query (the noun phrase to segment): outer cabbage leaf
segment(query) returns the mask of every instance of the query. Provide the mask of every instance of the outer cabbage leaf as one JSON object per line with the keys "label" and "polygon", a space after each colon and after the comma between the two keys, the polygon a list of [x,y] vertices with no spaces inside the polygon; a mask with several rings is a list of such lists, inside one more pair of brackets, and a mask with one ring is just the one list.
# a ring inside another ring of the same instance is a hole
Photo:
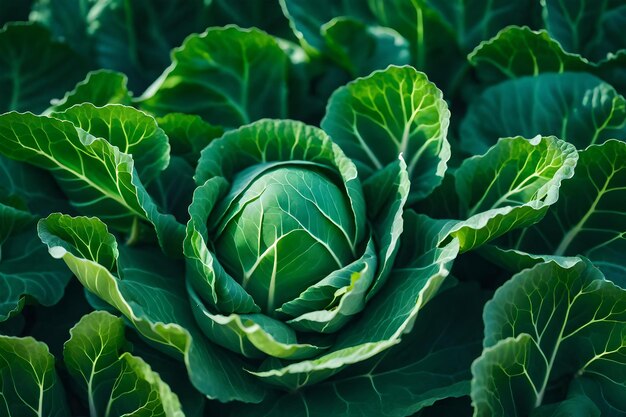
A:
{"label": "outer cabbage leaf", "polygon": [[141,107],[158,115],[174,112],[197,114],[208,122],[228,127],[236,127],[264,117],[284,117],[286,113],[286,97],[287,57],[274,38],[257,29],[243,29],[233,26],[222,28],[211,28],[201,34],[189,36],[180,48],[175,49],[172,55],[172,63],[139,99]]}
{"label": "outer cabbage leaf", "polygon": [[[460,285],[439,295],[421,311],[411,332],[402,337],[402,343],[362,363],[352,365],[331,379],[282,396],[278,399],[248,411],[260,416],[306,415],[319,417],[332,415],[355,416],[406,416],[416,412],[443,398],[457,397],[469,394],[470,377],[469,366],[480,350],[482,331],[481,313],[485,295],[473,285]],[[237,409],[238,414],[249,409]]]}
{"label": "outer cabbage leaf", "polygon": [[225,401],[259,402],[264,398],[265,390],[243,369],[247,366],[240,358],[209,343],[197,327],[191,312],[188,299],[177,263],[173,263],[155,251],[126,249],[120,252],[113,236],[107,232],[106,225],[97,219],[54,214],[39,223],[39,235],[53,257],[63,259],[84,287],[123,314],[144,338],[167,353],[183,359],[190,379],[195,388],[208,397]]}
{"label": "outer cabbage leaf", "polygon": [[450,155],[450,146],[446,138],[449,125],[450,113],[439,89],[423,74],[410,67],[390,67],[384,70],[375,72],[367,77],[358,79],[339,89],[332,96],[321,126],[357,165],[360,174],[366,178],[398,158],[401,153],[406,161],[411,185],[410,201],[415,201],[428,195],[442,180]]}
{"label": "outer cabbage leaf", "polygon": [[40,112],[48,107],[51,99],[60,96],[77,82],[82,79],[89,69],[87,64],[74,52],[66,45],[53,40],[50,33],[43,27],[37,24],[27,23],[11,23],[0,29],[0,93],[0,113],[14,110]]}
{"label": "outer cabbage leaf", "polygon": [[483,355],[472,365],[472,397],[476,416],[504,416],[553,415],[540,407],[546,402],[559,401],[559,392],[569,388],[576,394],[578,384],[595,387],[600,395],[590,396],[604,416],[622,415],[626,409],[623,380],[626,375],[626,299],[624,290],[605,280],[600,272],[587,261],[580,260],[570,267],[563,267],[554,262],[543,263],[519,273],[497,290],[493,299],[484,307],[485,334]]}
{"label": "outer cabbage leaf", "polygon": [[535,31],[527,27],[510,26],[503,29],[494,37],[479,44],[468,56],[470,63],[476,67],[478,75],[483,79],[490,82],[496,82],[504,79],[535,75],[546,72],[593,72],[594,68],[586,59],[579,55],[568,52],[544,30]]}
{"label": "outer cabbage leaf", "polygon": [[472,103],[461,126],[461,146],[467,151],[473,153],[482,153],[499,138],[519,135],[527,137],[538,135],[554,135],[573,144],[579,149],[613,138],[626,139],[626,100],[616,92],[614,88],[592,75],[584,73],[546,73],[533,77],[525,77],[504,82],[485,90],[481,97]]}
{"label": "outer cabbage leaf", "polygon": [[354,77],[367,75],[375,70],[380,69],[388,65],[408,65],[410,61],[410,54],[408,42],[393,29],[377,26],[369,26],[357,19],[346,17],[336,17],[324,24],[320,29],[326,43],[327,54]]}
{"label": "outer cabbage leaf", "polygon": [[[533,226],[508,236],[505,240],[496,243],[500,249],[514,249],[506,252],[493,248],[490,257],[506,265],[514,265],[519,257],[523,259],[535,258],[524,262],[533,264],[539,259],[552,257],[583,255],[589,258],[604,272],[607,277],[622,286],[626,285],[624,274],[626,270],[623,254],[626,243],[626,211],[623,204],[626,194],[626,143],[614,140],[610,140],[601,145],[596,145],[579,152],[580,157],[574,176],[561,186],[559,199],[549,211],[542,221]],[[528,252],[535,255],[528,255],[523,252]]]}
{"label": "outer cabbage leaf", "polygon": [[69,373],[85,398],[88,405],[91,416],[104,415],[143,416],[184,417],[178,398],[153,370],[141,358],[123,352],[125,342],[123,320],[103,311],[97,311],[84,316],[70,331],[71,338],[65,343],[63,354],[64,360]]}
{"label": "outer cabbage leaf", "polygon": [[118,72],[107,70],[96,70],[88,73],[85,79],[77,83],[73,90],[66,92],[63,98],[52,100],[52,107],[47,111],[53,111],[58,112],[63,111],[77,104],[86,103],[90,103],[98,107],[104,106],[108,104],[116,104],[131,105],[131,94],[127,87],[127,76]]}
{"label": "outer cabbage leaf", "polygon": [[324,50],[326,43],[322,31],[322,26],[337,16],[349,16],[357,19],[368,21],[371,17],[367,5],[362,2],[354,0],[324,0],[315,4],[305,0],[280,0],[283,12],[288,19],[293,32],[307,52],[314,54]]}
{"label": "outer cabbage leaf", "polygon": [[61,417],[69,416],[69,411],[65,397],[65,393],[55,370],[54,364],[55,360],[44,343],[38,342],[31,337],[21,338],[0,335],[0,408],[5,416],[42,417],[40,416]]}
{"label": "outer cabbage leaf", "polygon": [[486,154],[466,159],[454,173],[461,214],[463,221],[449,223],[449,234],[459,239],[462,252],[475,248],[512,230],[529,226],[538,222],[546,215],[550,206],[557,202],[562,182],[572,177],[578,160],[578,155],[574,146],[554,137],[538,137],[527,139],[520,137],[501,139]]}
{"label": "outer cabbage leaf", "polygon": [[0,153],[10,158],[28,163],[51,171],[73,206],[83,214],[99,216],[113,228],[125,232],[130,232],[137,227],[136,223],[141,219],[146,220],[153,224],[160,241],[167,252],[175,254],[180,252],[182,239],[182,226],[174,220],[173,216],[162,214],[147,193],[144,187],[138,179],[131,156],[122,152],[105,139],[97,138],[69,122],[28,113],[22,114],[12,112],[0,116]]}
{"label": "outer cabbage leaf", "polygon": [[180,113],[170,113],[157,119],[159,127],[163,129],[168,136],[172,154],[183,158],[195,169],[199,159],[201,151],[214,139],[220,137],[224,132],[221,127],[212,125],[203,121],[199,116]]}
{"label": "outer cabbage leaf", "polygon": [[30,18],[49,27],[55,35],[64,39],[76,50],[89,57],[100,67],[120,71],[129,77],[130,88],[138,94],[145,88],[169,65],[170,50],[181,43],[189,34],[206,29],[209,0],[135,0],[131,2],[124,0],[39,0]]}
{"label": "outer cabbage leaf", "polygon": [[608,54],[626,48],[626,42],[623,36],[622,29],[626,23],[626,6],[619,0],[586,1],[582,0],[542,0],[544,22],[549,33],[568,51],[580,54],[594,61],[598,61],[606,58]]}
{"label": "outer cabbage leaf", "polygon": [[143,183],[147,184],[160,174],[168,166],[170,149],[168,138],[162,129],[158,127],[154,118],[140,111],[128,106],[114,104],[98,107],[91,103],[84,103],[72,107],[62,112],[54,112],[50,115],[57,119],[69,121],[75,126],[87,132],[93,136],[106,139],[112,145],[117,147],[121,152],[132,156],[138,174]]}

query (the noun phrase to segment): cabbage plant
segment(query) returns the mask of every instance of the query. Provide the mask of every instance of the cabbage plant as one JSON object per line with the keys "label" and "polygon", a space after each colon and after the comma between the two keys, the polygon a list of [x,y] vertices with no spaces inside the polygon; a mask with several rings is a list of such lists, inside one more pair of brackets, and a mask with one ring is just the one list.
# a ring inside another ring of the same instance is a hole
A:
{"label": "cabbage plant", "polygon": [[0,416],[320,416],[626,416],[626,260],[626,98],[626,45],[619,31],[626,19],[626,10],[619,1],[495,0],[491,1],[393,0],[384,1],[220,0],[27,0],[0,3],[0,276]]}

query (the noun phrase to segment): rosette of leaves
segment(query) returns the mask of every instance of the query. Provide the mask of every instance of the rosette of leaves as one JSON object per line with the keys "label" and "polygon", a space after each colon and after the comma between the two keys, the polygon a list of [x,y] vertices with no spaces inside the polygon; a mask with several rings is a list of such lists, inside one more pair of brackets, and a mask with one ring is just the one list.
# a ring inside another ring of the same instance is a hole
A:
{"label": "rosette of leaves", "polygon": [[211,341],[247,358],[265,360],[267,368],[259,374],[281,385],[305,384],[329,376],[332,371],[313,376],[309,382],[285,374],[273,375],[279,360],[297,361],[319,357],[332,349],[338,332],[366,307],[368,302],[380,289],[388,278],[396,253],[403,225],[402,210],[410,189],[405,163],[401,158],[362,184],[355,165],[321,129],[289,121],[263,120],[227,133],[220,139],[213,142],[202,152],[195,178],[199,186],[194,193],[184,246],[187,263],[187,285],[193,313],[200,328]]}

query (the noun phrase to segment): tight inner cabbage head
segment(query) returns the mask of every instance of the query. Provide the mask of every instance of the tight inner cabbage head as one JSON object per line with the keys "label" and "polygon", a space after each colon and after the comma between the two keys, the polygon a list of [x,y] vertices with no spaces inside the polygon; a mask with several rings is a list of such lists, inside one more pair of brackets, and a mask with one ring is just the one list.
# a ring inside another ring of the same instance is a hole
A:
{"label": "tight inner cabbage head", "polygon": [[256,304],[268,315],[274,315],[274,311],[284,303],[296,298],[300,293],[335,270],[340,269],[355,259],[356,251],[352,240],[355,234],[355,219],[345,192],[323,173],[306,167],[287,166],[271,169],[257,176],[234,196],[227,198],[218,209],[219,217],[213,239],[215,253],[227,272],[236,279],[253,298]]}

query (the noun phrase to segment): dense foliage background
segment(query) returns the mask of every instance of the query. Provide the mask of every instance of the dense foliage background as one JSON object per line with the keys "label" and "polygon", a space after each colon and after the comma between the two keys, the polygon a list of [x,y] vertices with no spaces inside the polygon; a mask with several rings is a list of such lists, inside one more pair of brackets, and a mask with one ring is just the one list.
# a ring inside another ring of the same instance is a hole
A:
{"label": "dense foliage background", "polygon": [[[0,2],[0,286],[0,416],[410,416],[626,416],[626,99],[626,5],[620,0],[275,0],[21,0]],[[307,259],[259,256],[264,238],[277,247],[295,230],[306,234],[283,242],[283,253],[306,253]],[[249,278],[257,267],[279,283]],[[259,247],[241,252],[257,238]],[[268,221],[255,220],[266,209]]]}

